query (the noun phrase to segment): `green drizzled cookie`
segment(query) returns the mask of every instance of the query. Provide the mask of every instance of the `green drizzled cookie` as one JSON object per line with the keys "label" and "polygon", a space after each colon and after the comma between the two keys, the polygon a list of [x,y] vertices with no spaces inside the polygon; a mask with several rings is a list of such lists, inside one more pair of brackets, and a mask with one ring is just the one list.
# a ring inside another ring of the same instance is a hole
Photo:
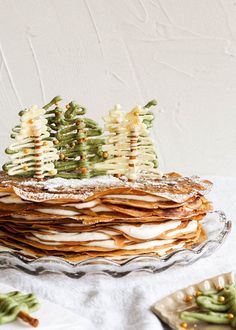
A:
{"label": "green drizzled cookie", "polygon": [[95,121],[80,116],[86,114],[86,109],[74,102],[70,102],[67,106],[67,109],[64,114],[64,119],[60,121],[59,127],[55,135],[55,140],[54,142],[59,151],[59,160],[55,162],[55,166],[58,172],[57,176],[65,178],[87,178],[105,173],[92,168],[93,163],[103,160],[101,148],[104,140],[96,137],[102,134],[102,130]]}
{"label": "green drizzled cookie", "polygon": [[217,291],[205,291],[195,299],[196,303],[200,310],[196,312],[191,312],[185,311],[180,314],[180,318],[184,321],[195,322],[201,321],[214,324],[230,325],[231,327],[236,328],[236,285],[227,285],[223,290]]}
{"label": "green drizzled cookie", "polygon": [[26,312],[28,313],[36,311],[40,308],[40,305],[35,295],[33,294],[24,294],[18,291],[14,291],[6,294],[0,294],[0,323],[1,325],[15,321],[17,317],[18,317],[20,312]]}

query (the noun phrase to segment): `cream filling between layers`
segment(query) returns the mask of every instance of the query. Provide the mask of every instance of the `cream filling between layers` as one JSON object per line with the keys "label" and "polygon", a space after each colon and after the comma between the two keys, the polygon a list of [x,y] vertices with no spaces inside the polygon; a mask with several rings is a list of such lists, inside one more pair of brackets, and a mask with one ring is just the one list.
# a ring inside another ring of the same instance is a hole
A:
{"label": "cream filling between layers", "polygon": [[82,203],[73,203],[63,204],[63,206],[70,207],[68,206],[74,207],[78,209],[91,208],[95,206],[99,203],[97,200],[95,200],[91,201]]}
{"label": "cream filling between layers", "polygon": [[5,197],[1,197],[0,195],[0,202],[6,204],[19,204],[30,203],[23,200],[19,197],[15,195],[8,195]]}
{"label": "cream filling between layers", "polygon": [[[152,247],[162,246],[167,244],[171,244],[175,242],[177,240],[171,239],[173,240],[156,240],[140,243],[129,245],[122,247],[117,246],[113,240],[109,239],[110,240],[98,241],[91,242],[85,245],[87,246],[94,247],[98,247],[112,249],[131,250],[143,249],[154,248]],[[46,245],[57,246],[62,245],[56,242],[49,242],[51,243],[45,242]],[[31,240],[36,241],[37,241],[37,239],[32,237]]]}
{"label": "cream filling between layers", "polygon": [[95,206],[97,207],[93,207],[91,210],[95,212],[109,212],[113,211],[109,208],[104,206]]}
{"label": "cream filling between layers", "polygon": [[169,240],[157,240],[149,241],[141,243],[134,244],[121,247],[119,247],[116,245],[114,240],[111,240],[91,242],[87,244],[86,245],[86,246],[90,246],[115,249],[120,248],[118,249],[124,250],[128,250],[145,249],[152,248],[158,246],[162,246],[164,245],[173,243],[175,240],[171,239]]}
{"label": "cream filling between layers", "polygon": [[[38,209],[34,209],[38,212],[55,215],[62,215],[64,216],[77,215],[82,213],[78,211],[67,210],[65,209],[49,208],[36,208]],[[92,207],[91,210],[91,211],[98,212],[111,212],[111,209],[107,207],[101,206],[97,205],[99,206]],[[72,206],[75,204],[67,204],[67,206]],[[81,207],[80,209],[82,209]]]}
{"label": "cream filling between layers", "polygon": [[119,230],[132,237],[139,239],[152,239],[168,230],[170,230],[178,227],[181,223],[181,221],[168,221],[161,224],[152,224],[148,225],[144,224],[140,226],[125,225],[115,226],[113,227]]}
{"label": "cream filling between layers", "polygon": [[61,215],[65,216],[70,215],[77,215],[81,212],[75,211],[62,209],[58,209],[42,208],[43,209],[37,208],[39,209],[34,209],[37,211],[43,213],[55,215]]}
{"label": "cream filling between layers", "polygon": [[173,232],[167,233],[168,238],[169,237],[171,237],[176,235],[180,233],[183,234],[187,234],[193,232],[195,232],[197,230],[198,226],[198,222],[194,220],[193,220],[191,221],[190,221],[186,227],[181,229],[182,230],[171,231]]}
{"label": "cream filling between layers", "polygon": [[[170,221],[166,223],[154,225],[141,225],[140,227],[136,227],[131,225],[110,227],[109,230],[96,231],[92,232],[76,233],[61,233],[53,232],[47,235],[38,233],[34,233],[34,237],[39,240],[44,241],[48,241],[47,243],[48,245],[57,243],[59,244],[65,242],[81,242],[86,243],[87,246],[93,246],[108,247],[108,245],[113,247],[117,247],[113,239],[110,238],[110,236],[116,236],[120,233],[112,231],[112,227],[113,228],[117,229],[126,234],[136,239],[149,240],[154,239],[168,230],[174,229],[180,225],[182,221]],[[193,221],[188,224],[186,228],[178,229],[166,235],[170,237],[169,241],[175,235],[189,233],[194,232],[197,228],[197,221]],[[168,240],[163,240],[157,240],[164,243],[162,244],[167,244]],[[100,241],[98,246],[96,241]],[[150,241],[155,242],[156,240]]]}
{"label": "cream filling between layers", "polygon": [[34,233],[34,236],[42,240],[46,240],[58,242],[69,242],[67,241],[80,242],[92,241],[101,240],[105,240],[110,239],[110,236],[106,234],[99,232],[87,232],[83,233],[60,233],[49,235],[44,235],[36,233]]}

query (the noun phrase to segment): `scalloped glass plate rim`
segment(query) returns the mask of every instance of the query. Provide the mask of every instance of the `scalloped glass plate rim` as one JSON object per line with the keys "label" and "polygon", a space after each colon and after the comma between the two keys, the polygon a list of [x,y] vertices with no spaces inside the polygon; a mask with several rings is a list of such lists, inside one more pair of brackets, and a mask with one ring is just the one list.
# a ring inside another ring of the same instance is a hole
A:
{"label": "scalloped glass plate rim", "polygon": [[[222,244],[229,233],[232,225],[231,221],[227,219],[224,212],[219,210],[208,213],[217,215],[222,226],[214,239],[210,238],[204,242],[196,246],[192,249],[179,249],[165,256],[161,257],[150,255],[139,255],[123,258],[120,260],[102,257],[98,257],[76,263],[68,261],[62,258],[51,256],[32,259],[12,251],[0,251],[0,268],[13,268],[20,269],[28,273],[38,275],[46,272],[63,273],[69,276],[76,277],[76,272],[78,272],[77,278],[89,273],[104,273],[115,277],[127,275],[129,273],[136,271],[145,271],[154,273],[165,269],[177,263],[184,264],[188,263],[186,260],[187,255],[193,257],[189,262],[189,264],[199,259],[200,257],[210,255],[213,249],[208,249],[213,243],[214,247],[214,250]],[[203,227],[207,220],[207,215],[203,222]],[[50,269],[51,267],[46,266],[55,266],[55,270]],[[144,265],[138,267],[139,263],[144,263]],[[86,270],[87,267],[93,268],[89,270]],[[180,259],[176,258],[180,255]],[[135,266],[133,269],[129,267]],[[105,269],[97,269],[103,267]],[[62,270],[63,267],[67,268]]]}

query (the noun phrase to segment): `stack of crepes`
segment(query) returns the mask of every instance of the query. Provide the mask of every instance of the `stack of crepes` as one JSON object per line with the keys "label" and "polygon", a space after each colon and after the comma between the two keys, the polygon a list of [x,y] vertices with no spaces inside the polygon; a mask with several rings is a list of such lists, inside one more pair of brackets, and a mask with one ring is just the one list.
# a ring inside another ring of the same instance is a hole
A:
{"label": "stack of crepes", "polygon": [[47,256],[57,256],[73,262],[85,260],[96,257],[108,257],[122,259],[128,256],[143,255],[153,255],[164,256],[180,248],[191,248],[208,238],[201,221],[212,208],[211,203],[204,197],[211,187],[211,182],[194,177],[183,177],[175,173],[166,174],[160,179],[153,179],[140,178],[134,182],[129,182],[124,178],[118,178],[111,176],[102,176],[83,180],[55,178],[37,182],[33,179],[21,179],[9,176],[1,172],[0,177],[0,250],[14,251],[22,255],[32,258]]}

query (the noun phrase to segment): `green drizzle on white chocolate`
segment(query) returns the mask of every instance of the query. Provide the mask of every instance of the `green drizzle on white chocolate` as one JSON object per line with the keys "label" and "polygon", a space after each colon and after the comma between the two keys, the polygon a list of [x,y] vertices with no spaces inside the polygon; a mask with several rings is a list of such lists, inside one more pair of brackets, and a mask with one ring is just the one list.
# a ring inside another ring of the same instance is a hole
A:
{"label": "green drizzle on white chocolate", "polygon": [[31,293],[32,294],[24,294],[18,291],[15,291],[4,294],[0,294],[0,324],[2,325],[11,322],[15,321],[18,315],[21,311],[28,312],[28,313],[36,311],[40,308],[40,305],[35,295]]}
{"label": "green drizzle on white chocolate", "polygon": [[54,146],[53,142],[48,139],[50,135],[48,131],[47,120],[45,117],[45,109],[41,109],[35,105],[30,108],[20,112],[20,125],[14,128],[13,131],[12,137],[14,141],[6,151],[10,158],[10,162],[4,165],[3,168],[10,175],[29,177],[33,176],[37,179],[41,180],[46,176],[55,176],[57,171],[54,163],[58,158],[57,150]]}
{"label": "green drizzle on white chocolate", "polygon": [[[85,107],[81,106],[74,102],[69,103],[65,112],[59,106],[60,97],[55,97],[49,104],[44,107],[47,111],[46,113],[50,132],[50,136],[59,152],[59,159],[54,163],[57,170],[57,176],[65,178],[79,178],[77,179],[87,178],[103,174],[105,173],[94,169],[92,165],[97,162],[103,160],[101,148],[104,140],[96,137],[102,134],[102,130],[94,120],[82,117],[87,111]],[[50,111],[50,108],[54,103],[56,107]]]}
{"label": "green drizzle on white chocolate", "polygon": [[[152,125],[155,115],[148,109],[157,104],[155,100],[150,101],[143,107],[138,107],[126,114],[117,109],[108,115],[107,129],[110,134],[111,143],[106,136],[96,122],[91,119],[83,117],[86,113],[86,108],[73,101],[68,104],[65,109],[60,105],[61,97],[57,95],[41,109],[36,106],[20,111],[20,125],[15,126],[12,131],[11,137],[15,141],[5,150],[11,160],[2,167],[10,176],[25,177],[35,177],[38,181],[51,176],[73,179],[91,178],[95,176],[111,174],[119,176],[124,175],[133,182],[137,176],[137,172],[146,172],[146,176],[159,176],[157,169],[157,156],[152,142],[149,136],[148,130]],[[115,149],[122,153],[122,157],[117,157]],[[138,121],[136,124],[128,125],[131,120]],[[123,118],[118,118],[120,113]],[[135,115],[135,111],[140,113]]]}
{"label": "green drizzle on white chocolate", "polygon": [[149,129],[152,125],[154,117],[153,113],[148,109],[152,106],[156,105],[156,101],[153,100],[143,107],[137,106],[131,111],[125,114],[121,109],[120,105],[115,106],[104,119],[105,121],[105,129],[106,133],[105,138],[105,143],[102,148],[107,157],[105,161],[95,164],[94,168],[106,171],[106,173],[119,177],[123,175],[127,177],[129,181],[135,181],[141,174],[146,177],[159,178],[160,176],[157,170],[157,157],[153,142],[149,135]]}
{"label": "green drizzle on white chocolate", "polygon": [[203,292],[195,298],[196,303],[200,311],[192,312],[185,311],[180,314],[181,320],[188,322],[206,322],[212,324],[230,325],[231,327],[236,328],[236,285],[227,285],[223,290],[215,291],[207,291]]}

